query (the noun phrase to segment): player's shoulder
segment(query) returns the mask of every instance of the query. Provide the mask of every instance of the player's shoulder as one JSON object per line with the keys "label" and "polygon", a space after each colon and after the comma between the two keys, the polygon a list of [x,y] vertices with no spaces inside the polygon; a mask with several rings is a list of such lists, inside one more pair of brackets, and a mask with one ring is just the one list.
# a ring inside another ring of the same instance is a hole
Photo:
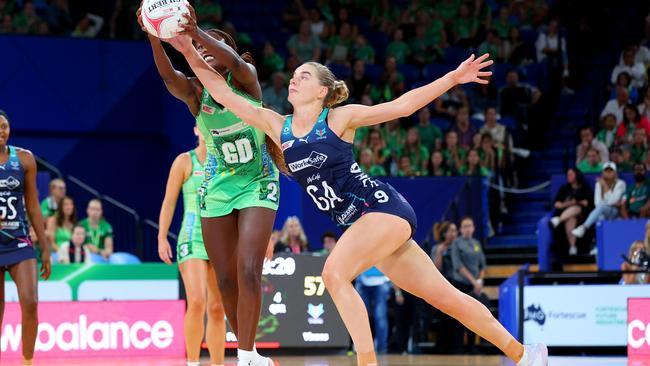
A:
{"label": "player's shoulder", "polygon": [[11,147],[16,150],[16,155],[17,155],[22,163],[35,163],[35,158],[33,153],[29,150],[24,148],[13,146]]}

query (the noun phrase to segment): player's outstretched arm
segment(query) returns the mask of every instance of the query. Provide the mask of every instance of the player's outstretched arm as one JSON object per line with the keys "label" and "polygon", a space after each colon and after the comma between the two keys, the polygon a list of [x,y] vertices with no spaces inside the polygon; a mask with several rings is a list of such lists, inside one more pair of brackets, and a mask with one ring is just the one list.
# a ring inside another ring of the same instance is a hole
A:
{"label": "player's outstretched arm", "polygon": [[491,76],[492,72],[483,70],[494,62],[486,59],[490,56],[485,54],[478,58],[472,55],[455,70],[448,73],[444,76],[424,86],[412,90],[392,101],[372,106],[367,106],[355,104],[344,106],[334,109],[332,117],[341,121],[350,129],[354,129],[364,126],[373,125],[399,118],[409,116],[430,103],[456,85],[472,82],[483,84],[488,84],[487,77]]}
{"label": "player's outstretched arm", "polygon": [[214,100],[221,104],[247,123],[262,130],[269,136],[279,145],[280,131],[284,117],[269,109],[255,106],[250,103],[243,97],[233,92],[223,77],[208,65],[206,61],[202,58],[192,44],[190,38],[186,36],[177,36],[169,41],[177,50],[183,54],[199,80],[208,91]]}

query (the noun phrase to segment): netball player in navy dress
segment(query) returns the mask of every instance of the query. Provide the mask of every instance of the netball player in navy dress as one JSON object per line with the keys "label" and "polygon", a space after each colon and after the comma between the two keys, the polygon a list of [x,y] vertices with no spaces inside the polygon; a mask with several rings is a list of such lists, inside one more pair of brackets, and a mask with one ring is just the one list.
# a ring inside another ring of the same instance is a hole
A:
{"label": "netball player in navy dress", "polygon": [[8,116],[0,110],[0,275],[0,329],[2,329],[2,316],[4,312],[4,284],[5,272],[9,272],[10,276],[16,284],[22,313],[22,349],[24,365],[31,365],[33,356],[38,324],[37,309],[38,294],[37,296],[38,269],[35,251],[29,237],[29,228],[28,217],[36,232],[41,248],[42,267],[40,273],[42,278],[47,279],[50,274],[50,247],[44,232],[45,226],[39,204],[36,186],[36,176],[37,168],[34,157],[29,151],[8,145],[10,130]]}
{"label": "netball player in navy dress", "polygon": [[457,319],[470,329],[495,345],[520,366],[547,366],[545,345],[523,346],[494,318],[488,309],[471,297],[455,289],[439,272],[426,253],[411,239],[416,226],[416,218],[413,210],[403,197],[390,186],[362,173],[353,157],[352,143],[356,129],[411,115],[456,85],[471,82],[486,84],[491,72],[481,70],[493,63],[484,55],[475,59],[473,55],[453,71],[427,85],[410,91],[390,102],[373,106],[355,105],[333,107],[347,99],[348,91],[344,82],[336,79],[328,68],[318,63],[309,62],[297,68],[290,82],[288,100],[293,105],[294,115],[282,116],[271,110],[254,106],[232,91],[222,77],[211,69],[186,37],[176,37],[169,42],[185,56],[197,76],[215,100],[250,124],[265,131],[283,150],[289,170],[320,210],[329,215],[337,224],[346,228],[336,247],[328,257],[322,275],[327,288],[355,344],[358,365],[377,365],[367,312],[361,298],[352,285],[353,278],[375,265],[398,286],[422,298],[435,307]]}

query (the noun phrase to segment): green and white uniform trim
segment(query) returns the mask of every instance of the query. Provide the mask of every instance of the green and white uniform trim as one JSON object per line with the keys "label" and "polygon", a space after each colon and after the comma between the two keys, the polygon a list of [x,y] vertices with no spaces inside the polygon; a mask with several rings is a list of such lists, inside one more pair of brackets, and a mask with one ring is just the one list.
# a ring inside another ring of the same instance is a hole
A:
{"label": "green and white uniform trim", "polygon": [[199,202],[199,198],[198,193],[203,182],[204,174],[204,167],[200,162],[194,150],[189,152],[191,157],[192,165],[191,173],[187,180],[183,183],[182,190],[184,209],[183,219],[180,231],[178,235],[177,254],[177,261],[179,264],[188,259],[194,259],[209,260],[208,256],[204,246],[201,227],[201,222],[198,208]]}
{"label": "green and white uniform trim", "polygon": [[[225,107],[213,100],[205,88],[201,98],[200,112],[196,119],[198,127],[206,142],[207,151],[204,178],[199,195],[199,208],[201,217],[218,217],[228,215],[233,211],[250,207],[263,207],[277,210],[279,201],[279,172],[267,150],[264,132],[247,124]],[[234,88],[231,83],[231,75],[228,73],[227,82],[233,91],[255,106],[262,106],[261,101],[256,100]]]}

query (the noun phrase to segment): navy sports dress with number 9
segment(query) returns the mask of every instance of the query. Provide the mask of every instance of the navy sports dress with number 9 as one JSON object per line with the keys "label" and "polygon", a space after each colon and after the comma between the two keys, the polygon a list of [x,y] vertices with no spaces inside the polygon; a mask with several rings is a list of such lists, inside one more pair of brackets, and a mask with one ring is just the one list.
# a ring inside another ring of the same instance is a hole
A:
{"label": "navy sports dress with number 9", "polygon": [[24,171],[19,159],[16,149],[12,146],[8,146],[9,152],[9,159],[4,164],[0,164],[0,266],[9,266],[30,259],[35,258],[35,253],[31,242],[28,237],[28,225],[25,213],[24,198],[24,181],[25,183]]}
{"label": "navy sports dress with number 9", "polygon": [[370,212],[379,212],[395,215],[405,219],[411,226],[413,235],[417,225],[416,215],[409,203],[390,185],[374,179],[361,171],[360,167],[354,159],[352,144],[344,141],[329,128],[327,121],[329,108],[324,108],[317,122],[310,133],[301,138],[296,138],[292,131],[292,114],[286,118],[281,135],[282,148],[289,170],[320,210],[329,215],[337,225],[344,228],[350,226],[363,215]]}

